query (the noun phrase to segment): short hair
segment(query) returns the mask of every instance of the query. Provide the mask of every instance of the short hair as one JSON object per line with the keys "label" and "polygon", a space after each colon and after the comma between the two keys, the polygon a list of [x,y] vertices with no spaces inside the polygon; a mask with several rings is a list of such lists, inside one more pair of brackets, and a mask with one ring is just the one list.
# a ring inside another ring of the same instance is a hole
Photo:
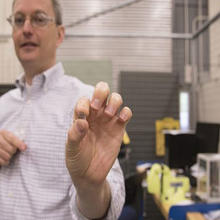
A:
{"label": "short hair", "polygon": [[55,15],[56,24],[58,25],[62,25],[62,11],[60,3],[58,0],[51,0],[52,2],[53,8]]}
{"label": "short hair", "polygon": [[[51,0],[51,1],[55,15],[56,26],[57,25],[62,25],[62,11],[61,6],[59,0]],[[12,8],[13,8],[16,0],[13,0]]]}

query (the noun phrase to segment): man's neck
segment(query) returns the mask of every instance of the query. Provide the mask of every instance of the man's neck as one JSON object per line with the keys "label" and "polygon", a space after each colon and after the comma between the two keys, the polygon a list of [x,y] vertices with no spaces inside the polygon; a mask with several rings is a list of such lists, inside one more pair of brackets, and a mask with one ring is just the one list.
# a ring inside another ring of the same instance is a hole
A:
{"label": "man's neck", "polygon": [[23,66],[25,74],[25,80],[28,85],[32,85],[32,81],[35,76],[39,74],[43,74],[42,73],[50,68],[55,65],[55,62],[51,62],[49,65],[49,63],[46,65],[42,65],[26,64],[26,65],[24,64]]}

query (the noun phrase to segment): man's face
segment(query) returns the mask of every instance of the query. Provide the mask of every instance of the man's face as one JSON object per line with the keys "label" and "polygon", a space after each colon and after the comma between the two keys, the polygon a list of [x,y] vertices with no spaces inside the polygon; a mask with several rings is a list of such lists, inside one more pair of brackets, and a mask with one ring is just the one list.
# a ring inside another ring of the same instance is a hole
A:
{"label": "man's face", "polygon": [[14,41],[15,49],[18,58],[23,65],[32,64],[42,66],[49,67],[55,63],[56,49],[62,41],[63,37],[64,31],[62,26],[56,26],[55,21],[50,21],[46,26],[38,27],[33,27],[31,23],[31,17],[32,17],[41,12],[47,16],[51,18],[55,18],[55,16],[51,0],[16,0],[13,9],[13,14],[19,20],[20,17],[26,18],[24,25],[18,28],[14,27],[12,36]]}

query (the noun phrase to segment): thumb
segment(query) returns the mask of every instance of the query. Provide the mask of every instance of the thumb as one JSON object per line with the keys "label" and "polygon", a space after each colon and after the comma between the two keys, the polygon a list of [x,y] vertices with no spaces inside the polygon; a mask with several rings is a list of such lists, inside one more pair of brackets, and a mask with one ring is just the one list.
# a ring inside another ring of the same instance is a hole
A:
{"label": "thumb", "polygon": [[88,124],[87,120],[83,119],[76,119],[71,128],[69,129],[68,136],[67,140],[66,149],[67,156],[71,156],[71,157],[75,155],[79,152],[80,148],[79,150],[80,143],[85,136],[88,130]]}

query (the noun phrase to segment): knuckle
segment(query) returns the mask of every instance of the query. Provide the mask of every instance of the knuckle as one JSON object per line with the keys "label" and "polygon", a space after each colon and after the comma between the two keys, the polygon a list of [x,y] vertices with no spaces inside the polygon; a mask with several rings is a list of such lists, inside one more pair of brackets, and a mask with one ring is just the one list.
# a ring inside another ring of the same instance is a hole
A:
{"label": "knuckle", "polygon": [[8,161],[1,159],[0,161],[0,165],[5,166],[9,165],[9,161]]}
{"label": "knuckle", "polygon": [[0,153],[1,160],[2,159],[7,161],[10,160],[11,157],[10,154],[9,154],[3,150],[1,150]]}
{"label": "knuckle", "polygon": [[0,136],[3,138],[6,134],[6,130],[0,130]]}
{"label": "knuckle", "polygon": [[6,157],[7,162],[8,161],[10,160],[12,156],[10,154],[6,154],[5,159]]}
{"label": "knuckle", "polygon": [[9,149],[8,150],[11,155],[12,155],[16,152],[16,148],[15,148],[11,146],[7,148]]}

